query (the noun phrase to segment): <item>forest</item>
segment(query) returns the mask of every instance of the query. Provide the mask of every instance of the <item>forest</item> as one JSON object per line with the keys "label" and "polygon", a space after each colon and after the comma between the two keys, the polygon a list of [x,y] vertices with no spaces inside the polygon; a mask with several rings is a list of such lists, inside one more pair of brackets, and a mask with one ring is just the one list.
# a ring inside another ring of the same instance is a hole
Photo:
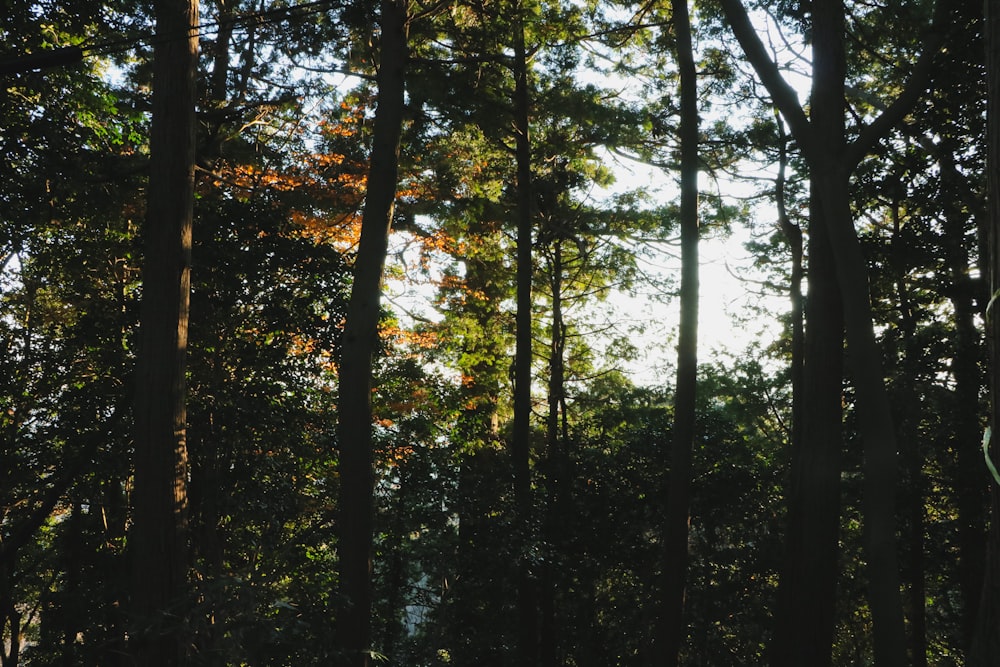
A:
{"label": "forest", "polygon": [[[0,30],[0,667],[88,666],[831,667],[1000,667],[1000,445],[990,441],[1000,422],[1000,113],[1000,0],[202,0],[5,0]],[[739,281],[747,306],[724,311],[699,297],[722,277]],[[704,260],[707,247],[724,248],[725,265]]]}

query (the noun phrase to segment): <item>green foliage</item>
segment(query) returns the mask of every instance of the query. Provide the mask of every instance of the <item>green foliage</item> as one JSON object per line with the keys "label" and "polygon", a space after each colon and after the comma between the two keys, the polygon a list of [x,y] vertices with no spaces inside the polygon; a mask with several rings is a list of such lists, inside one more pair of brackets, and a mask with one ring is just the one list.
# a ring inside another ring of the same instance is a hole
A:
{"label": "green foliage", "polygon": [[193,288],[192,311],[203,315],[193,319],[191,334],[188,443],[192,465],[190,492],[193,542],[199,586],[198,619],[193,627],[204,661],[255,661],[259,664],[319,664],[334,651],[330,644],[334,551],[331,423],[334,405],[330,367],[346,302],[346,268],[338,250],[295,234],[286,204],[256,197],[244,203],[210,193],[199,201],[198,225],[201,232],[195,251],[199,268]]}
{"label": "green foliage", "polygon": [[[676,160],[676,96],[668,15],[663,8],[622,3],[459,3],[413,6],[407,108],[390,275],[426,301],[424,308],[390,307],[384,315],[374,391],[376,538],[373,549],[374,639],[370,662],[397,665],[512,665],[517,641],[514,561],[527,557],[544,643],[558,665],[646,665],[660,589],[672,392],[631,383],[627,361],[652,341],[613,314],[617,295],[670,290],[672,276],[649,276],[650,248],[669,246],[678,214],[674,201],[651,198],[658,183],[615,183],[621,156],[660,167],[668,183]],[[207,2],[203,22],[234,20],[203,35],[188,407],[191,614],[165,620],[182,626],[192,646],[191,665],[324,665],[343,658],[337,645],[336,366],[370,151],[378,12],[374,2],[336,3],[275,18],[248,2]],[[0,102],[0,620],[21,632],[19,665],[122,664],[128,618],[131,365],[141,280],[137,268],[145,182],[149,44],[134,41],[149,21],[147,3],[8,2],[0,22],[2,58],[122,39],[121,48],[70,67],[5,75]],[[986,476],[981,457],[985,354],[977,323],[988,300],[980,270],[984,117],[979,9],[960,5],[925,97],[857,172],[851,194],[871,272],[871,293],[901,443],[900,551],[904,574],[911,627],[922,605],[929,665],[962,664],[977,545],[983,545]],[[765,664],[781,559],[791,431],[790,340],[784,338],[709,358],[700,370],[684,665]],[[785,238],[760,226],[774,215],[730,194],[725,169],[759,183],[760,201],[771,201],[779,149],[790,151],[784,203],[808,235],[807,170],[793,142],[782,141],[772,109],[732,49],[713,3],[700,3],[697,16],[705,184],[700,213],[705,237],[721,236],[757,216],[751,251],[770,291],[784,291],[789,273]],[[509,452],[514,280],[511,29],[517,9],[527,17],[532,119],[536,360],[531,455],[533,521],[517,536]],[[849,96],[854,120],[870,121],[899,90],[920,43],[931,2],[850,3]],[[863,664],[871,655],[871,620],[861,562],[860,451],[848,392],[834,664]],[[751,3],[788,33],[788,49],[808,42],[809,3]],[[649,319],[663,319],[659,303],[650,302]]]}

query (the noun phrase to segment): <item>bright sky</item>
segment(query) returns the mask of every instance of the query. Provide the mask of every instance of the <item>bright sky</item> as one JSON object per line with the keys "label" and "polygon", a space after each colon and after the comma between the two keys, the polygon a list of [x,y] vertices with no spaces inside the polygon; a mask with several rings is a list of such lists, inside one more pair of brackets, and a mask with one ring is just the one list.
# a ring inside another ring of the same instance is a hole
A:
{"label": "bright sky", "polygon": [[[752,236],[747,221],[735,221],[730,237],[706,234],[700,245],[699,358],[703,363],[720,354],[734,356],[742,355],[753,342],[764,348],[777,339],[781,331],[777,317],[789,309],[787,295],[766,295],[756,281],[763,278],[752,266],[752,261],[744,245]],[[676,299],[666,302],[650,299],[648,295],[619,294],[612,302],[595,307],[595,318],[644,324],[646,329],[631,340],[640,351],[639,358],[624,365],[636,385],[672,385],[679,306]],[[654,192],[657,201],[666,202],[676,197],[675,174],[609,156],[605,163],[615,171],[617,184],[594,199],[642,186]],[[389,300],[414,312],[435,319],[428,288],[402,282],[389,284]],[[652,259],[643,269],[658,275],[679,276],[679,260],[667,253],[675,248],[666,248],[661,257]],[[699,185],[703,192],[719,187],[726,196],[741,197],[752,194],[746,184],[733,182],[713,183],[702,173]],[[771,203],[754,210],[756,229],[769,229],[777,216]],[[622,81],[610,82],[584,69],[580,78],[620,91],[629,90],[630,83]],[[810,83],[805,76],[796,75],[790,81],[804,99]],[[767,22],[761,14],[753,18],[761,31],[766,31]],[[794,60],[800,56],[786,50],[785,57]],[[779,43],[790,49],[788,43],[768,39],[771,44]],[[595,335],[593,345],[602,345]]]}
{"label": "bright sky", "polygon": [[[725,237],[705,231],[699,245],[699,358],[703,363],[719,352],[731,355],[741,355],[751,343],[758,342],[765,347],[778,338],[782,331],[776,316],[788,310],[788,298],[783,295],[765,295],[757,282],[765,277],[752,267],[752,258],[744,246],[752,237],[746,221],[734,221],[731,235]],[[676,355],[675,347],[680,305],[676,299],[666,303],[652,301],[644,295],[634,296],[620,295],[616,301],[623,314],[629,319],[648,322],[648,328],[637,344],[642,353],[639,359],[627,366],[634,381],[638,384],[672,384]],[[607,195],[641,186],[649,187],[657,201],[667,202],[676,197],[675,174],[638,164],[620,163],[616,170],[618,181]],[[669,253],[678,253],[678,248],[670,247],[644,269],[679,280],[680,261]],[[698,187],[703,192],[718,187],[735,198],[752,194],[746,184],[732,183],[714,184],[702,173]],[[776,216],[772,206],[768,204],[754,211],[757,229],[770,229]],[[764,318],[750,309],[764,308],[774,316]]]}

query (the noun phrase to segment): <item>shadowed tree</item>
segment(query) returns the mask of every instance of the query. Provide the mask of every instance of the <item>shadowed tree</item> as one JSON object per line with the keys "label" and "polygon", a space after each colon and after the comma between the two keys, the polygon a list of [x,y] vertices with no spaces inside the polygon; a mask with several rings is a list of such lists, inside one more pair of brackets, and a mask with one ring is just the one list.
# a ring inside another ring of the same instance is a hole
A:
{"label": "shadowed tree", "polygon": [[[935,3],[935,25],[927,34],[920,57],[901,91],[881,115],[861,128],[853,139],[847,135],[846,9],[843,0],[818,0],[812,3],[810,20],[813,58],[810,116],[800,105],[795,92],[772,61],[740,0],[722,0],[721,4],[744,53],[784,117],[809,166],[811,182],[810,250],[815,242],[826,244],[830,267],[822,272],[825,280],[835,279],[840,296],[857,401],[858,427],[864,446],[863,504],[865,557],[876,661],[880,666],[905,665],[907,658],[895,525],[897,440],[883,375],[881,355],[875,337],[866,262],[854,227],[850,203],[850,177],[860,162],[914,104],[926,87],[930,65],[941,43],[945,4]],[[812,600],[810,582],[830,590],[832,573],[811,573],[806,569],[826,557],[815,549],[810,558],[787,562],[776,635],[775,664],[829,664],[832,638],[832,595]],[[822,544],[836,546],[836,522],[837,484],[828,461],[837,459],[833,449],[820,456],[807,430],[803,435],[802,453],[793,469],[788,543],[808,545],[805,530],[821,530],[826,536]],[[817,331],[807,312],[806,370],[809,374],[809,335]],[[812,507],[825,508],[821,517],[796,516]],[[807,429],[813,407],[808,396],[803,407]],[[811,264],[824,256],[811,254]],[[831,405],[824,392],[823,405]],[[810,269],[810,282],[817,272]],[[810,478],[821,477],[820,484]]]}
{"label": "shadowed tree", "polygon": [[368,666],[371,653],[371,556],[374,516],[372,406],[371,402],[373,357],[377,346],[383,272],[397,189],[400,142],[404,110],[405,69],[408,57],[408,2],[404,0],[381,0],[380,19],[378,87],[371,153],[359,243],[341,350],[337,433],[340,471],[338,545],[340,568],[340,592],[343,606],[338,617],[338,642],[344,654],[343,664],[360,667]]}
{"label": "shadowed tree", "polygon": [[532,241],[533,216],[531,166],[531,138],[529,134],[530,98],[528,85],[528,59],[525,46],[524,9],[519,1],[514,6],[513,50],[512,71],[514,78],[513,110],[514,114],[516,177],[516,251],[517,255],[513,419],[510,447],[513,466],[517,540],[513,554],[517,585],[517,653],[519,665],[531,667],[538,662],[537,602],[528,553],[532,520],[530,467],[532,344],[532,282],[533,278]]}
{"label": "shadowed tree", "polygon": [[132,592],[133,618],[132,648],[136,664],[146,667],[184,664],[187,649],[182,630],[188,563],[186,525],[188,464],[187,460],[185,396],[195,151],[194,114],[198,11],[198,0],[159,0],[153,4],[159,38],[154,51],[152,119],[150,134],[150,172],[147,201],[140,332],[135,377],[133,525],[129,536],[134,579]]}
{"label": "shadowed tree", "polygon": [[[991,457],[995,470],[1000,464],[996,434],[1000,426],[1000,329],[997,319],[997,296],[1000,292],[1000,110],[1000,1],[986,0],[985,7],[987,98],[987,189],[988,208],[986,238],[988,251],[985,259],[991,296],[987,312],[987,339],[990,363],[989,381],[990,399],[990,420],[993,436],[986,456]],[[1000,479],[990,483],[990,510],[991,516],[987,548],[987,560],[982,595],[969,663],[975,667],[995,667],[1000,664]]]}
{"label": "shadowed tree", "polygon": [[687,0],[672,0],[671,17],[680,82],[680,218],[681,252],[680,315],[677,354],[677,370],[663,543],[662,568],[663,586],[660,619],[656,640],[666,666],[675,667],[687,635],[684,604],[688,562],[688,543],[693,444],[695,435],[699,288],[698,261],[699,226],[698,211],[699,130],[697,81]]}

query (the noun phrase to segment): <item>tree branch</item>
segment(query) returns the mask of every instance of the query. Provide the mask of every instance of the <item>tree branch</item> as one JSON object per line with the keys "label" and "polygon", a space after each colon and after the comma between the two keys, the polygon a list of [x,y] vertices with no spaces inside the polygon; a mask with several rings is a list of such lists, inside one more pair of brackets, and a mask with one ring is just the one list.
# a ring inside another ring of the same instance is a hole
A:
{"label": "tree branch", "polygon": [[876,119],[862,129],[857,138],[847,146],[844,157],[845,165],[852,171],[868,153],[874,144],[886,136],[892,128],[896,126],[911,109],[926,90],[932,67],[944,41],[945,29],[950,17],[950,2],[943,0],[937,0],[931,25],[925,37],[922,51],[901,93]]}
{"label": "tree branch", "polygon": [[792,133],[804,152],[810,152],[812,141],[809,121],[799,102],[795,91],[782,76],[776,64],[771,58],[751,21],[741,0],[720,0],[725,16],[742,48],[747,58],[771,96],[774,103],[788,123]]}

